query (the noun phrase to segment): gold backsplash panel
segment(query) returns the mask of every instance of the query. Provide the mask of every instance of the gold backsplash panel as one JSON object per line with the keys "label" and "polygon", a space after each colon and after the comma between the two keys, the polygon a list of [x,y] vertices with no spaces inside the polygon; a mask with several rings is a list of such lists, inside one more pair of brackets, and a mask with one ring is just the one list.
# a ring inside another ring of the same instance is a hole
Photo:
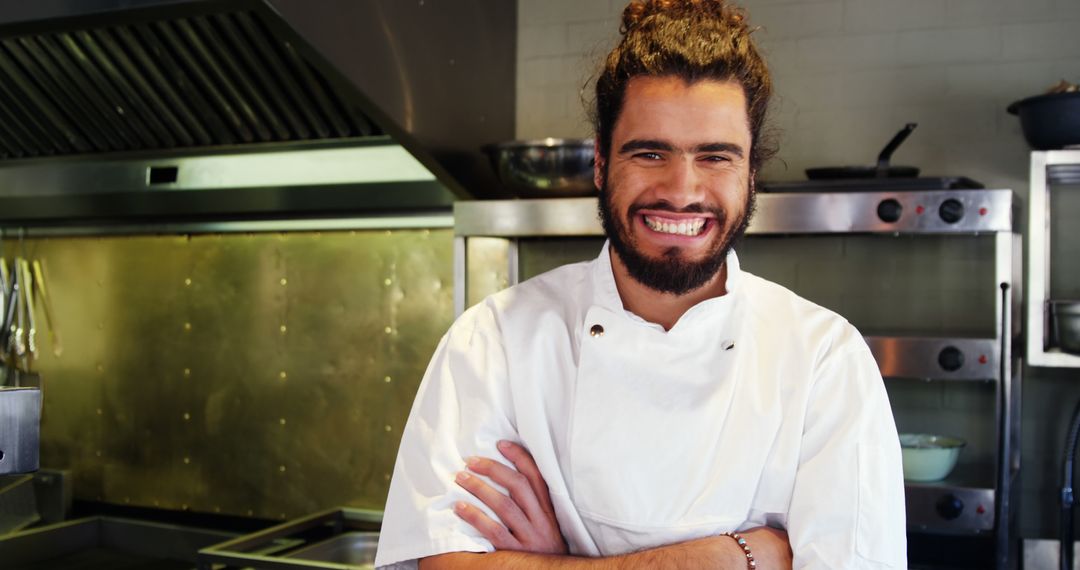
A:
{"label": "gold backsplash panel", "polygon": [[130,505],[269,518],[288,518],[339,505],[382,509],[400,435],[428,359],[453,318],[452,234],[450,229],[125,237],[28,239],[22,244],[5,239],[3,254],[9,259],[20,253],[44,262],[64,352],[57,357],[46,333],[38,332],[40,355],[35,366],[44,383],[41,466],[73,470],[75,498]]}

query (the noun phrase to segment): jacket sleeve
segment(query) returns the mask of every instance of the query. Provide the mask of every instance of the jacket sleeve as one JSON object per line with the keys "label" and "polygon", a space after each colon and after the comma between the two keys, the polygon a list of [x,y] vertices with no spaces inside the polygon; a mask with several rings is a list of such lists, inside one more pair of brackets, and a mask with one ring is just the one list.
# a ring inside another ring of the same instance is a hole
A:
{"label": "jacket sleeve", "polygon": [[464,458],[475,455],[506,461],[495,447],[499,439],[516,439],[508,389],[505,352],[499,342],[491,312],[481,304],[467,311],[442,339],[422,380],[402,436],[384,514],[376,560],[376,567],[415,568],[417,558],[457,551],[490,552],[494,547],[472,527],[457,517],[452,508],[456,501],[467,500],[482,508],[497,521],[495,515],[454,482],[455,475],[465,468]]}
{"label": "jacket sleeve", "polygon": [[794,568],[833,569],[907,569],[904,486],[899,441],[889,402],[877,364],[865,343],[852,328],[853,341],[823,358],[810,391],[796,477],[788,518],[789,539],[794,553]]}

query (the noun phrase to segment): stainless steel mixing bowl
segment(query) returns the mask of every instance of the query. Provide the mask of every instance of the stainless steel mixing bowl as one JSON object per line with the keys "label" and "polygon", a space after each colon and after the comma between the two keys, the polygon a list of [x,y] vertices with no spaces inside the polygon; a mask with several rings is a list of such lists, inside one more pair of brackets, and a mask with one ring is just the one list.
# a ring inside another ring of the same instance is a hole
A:
{"label": "stainless steel mixing bowl", "polygon": [[592,139],[548,139],[513,141],[490,145],[483,148],[489,155],[500,180],[506,188],[521,197],[565,197],[594,195],[597,191],[593,181],[594,144]]}

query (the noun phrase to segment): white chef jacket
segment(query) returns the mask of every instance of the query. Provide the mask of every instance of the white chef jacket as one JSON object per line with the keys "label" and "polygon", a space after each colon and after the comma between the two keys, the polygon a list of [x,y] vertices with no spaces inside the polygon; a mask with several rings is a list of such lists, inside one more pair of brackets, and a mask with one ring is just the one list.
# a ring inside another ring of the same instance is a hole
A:
{"label": "white chef jacket", "polygon": [[520,442],[533,456],[549,488],[557,519],[572,554],[587,556],[613,555],[768,524],[787,530],[796,568],[906,568],[905,503],[898,437],[880,372],[861,335],[847,321],[775,284],[740,270],[734,251],[727,256],[727,294],[696,304],[668,331],[625,310],[616,288],[607,244],[596,260],[561,267],[495,294],[465,312],[442,339],[422,381],[404,432],[392,479],[376,558],[376,567],[415,568],[417,558],[455,551],[490,552],[494,546],[452,512],[455,501],[466,500],[495,515],[453,481],[468,455],[495,458],[509,465],[495,447],[500,438]]}

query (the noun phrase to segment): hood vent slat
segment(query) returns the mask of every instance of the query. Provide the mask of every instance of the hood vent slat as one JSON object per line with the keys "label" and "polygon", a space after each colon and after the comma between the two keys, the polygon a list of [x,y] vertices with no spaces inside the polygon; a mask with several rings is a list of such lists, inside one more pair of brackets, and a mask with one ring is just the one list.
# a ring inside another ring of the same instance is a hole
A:
{"label": "hood vent slat", "polygon": [[0,38],[0,158],[28,158],[89,153],[164,150],[195,147],[371,136],[382,134],[288,41],[274,36],[255,11],[206,14],[85,29],[72,29]]}

